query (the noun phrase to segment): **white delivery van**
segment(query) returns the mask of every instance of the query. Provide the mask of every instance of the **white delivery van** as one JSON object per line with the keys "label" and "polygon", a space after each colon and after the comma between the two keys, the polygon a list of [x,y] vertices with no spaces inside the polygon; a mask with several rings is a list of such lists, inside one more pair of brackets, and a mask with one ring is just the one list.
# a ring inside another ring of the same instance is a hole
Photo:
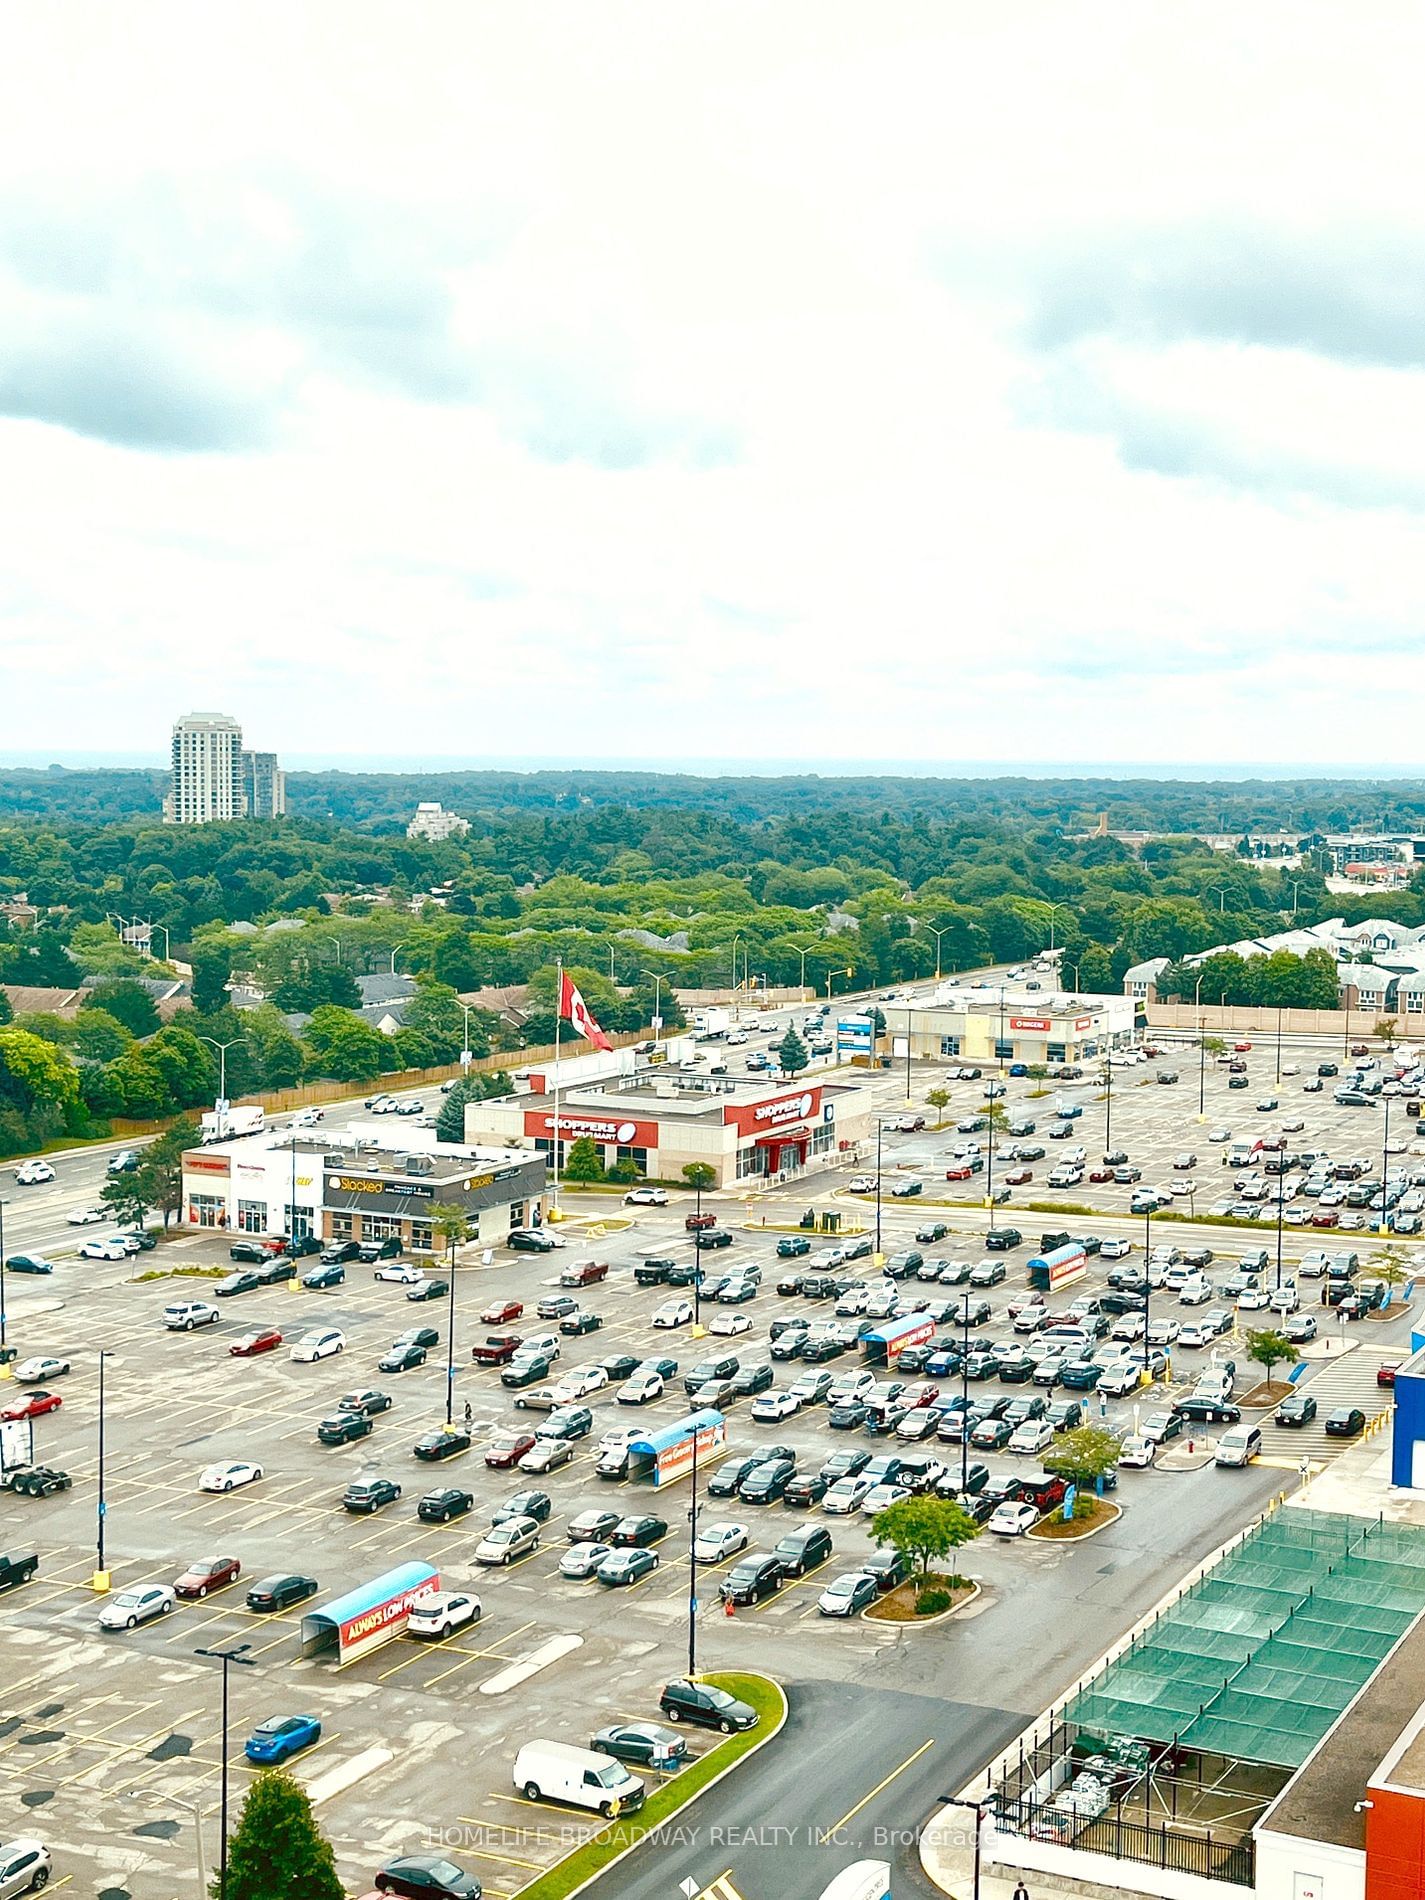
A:
{"label": "white delivery van", "polygon": [[553,1741],[537,1740],[522,1745],[515,1759],[512,1784],[530,1800],[556,1800],[597,1811],[606,1816],[630,1812],[643,1804],[646,1785],[617,1760],[597,1752]]}

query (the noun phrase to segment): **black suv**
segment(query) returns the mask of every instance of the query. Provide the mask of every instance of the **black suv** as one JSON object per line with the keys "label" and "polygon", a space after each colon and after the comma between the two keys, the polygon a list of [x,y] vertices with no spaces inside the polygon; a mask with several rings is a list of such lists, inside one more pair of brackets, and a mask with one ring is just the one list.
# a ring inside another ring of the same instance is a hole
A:
{"label": "black suv", "polygon": [[800,1577],[820,1566],[832,1555],[833,1547],[830,1533],[823,1525],[812,1524],[788,1533],[774,1547],[772,1557],[783,1577]]}
{"label": "black suv", "polygon": [[719,1596],[725,1602],[736,1604],[752,1604],[774,1594],[782,1583],[783,1573],[775,1556],[764,1554],[743,1557],[737,1562],[719,1587]]}
{"label": "black suv", "polygon": [[707,1360],[701,1363],[684,1377],[685,1393],[690,1397],[695,1396],[701,1387],[714,1380],[733,1378],[741,1368],[737,1356],[729,1354],[721,1358]]}
{"label": "black suv", "polygon": [[341,1264],[359,1258],[360,1248],[354,1240],[332,1242],[322,1249],[319,1258],[325,1264]]}
{"label": "black suv", "polygon": [[342,1411],[321,1420],[317,1428],[318,1441],[326,1445],[342,1445],[369,1435],[373,1428],[372,1418],[363,1411]]}
{"label": "black suv", "polygon": [[673,1723],[682,1720],[717,1729],[726,1734],[755,1727],[759,1719],[755,1710],[748,1704],[709,1684],[677,1679],[665,1685],[659,1700],[660,1711]]}
{"label": "black suv", "polygon": [[758,1464],[742,1483],[739,1493],[742,1501],[749,1504],[767,1504],[775,1501],[782,1496],[790,1479],[795,1475],[795,1462],[791,1458],[768,1459]]}

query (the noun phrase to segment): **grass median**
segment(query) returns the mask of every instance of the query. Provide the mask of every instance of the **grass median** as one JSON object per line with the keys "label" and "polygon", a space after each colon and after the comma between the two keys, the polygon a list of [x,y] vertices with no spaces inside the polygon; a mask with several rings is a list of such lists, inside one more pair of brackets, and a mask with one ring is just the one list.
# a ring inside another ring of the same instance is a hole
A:
{"label": "grass median", "polygon": [[643,1837],[665,1824],[720,1774],[769,1740],[779,1725],[785,1702],[780,1688],[765,1676],[734,1672],[720,1672],[699,1677],[753,1706],[760,1717],[756,1728],[723,1739],[677,1775],[655,1789],[638,1812],[604,1828],[532,1882],[518,1890],[517,1900],[562,1900],[597,1875]]}

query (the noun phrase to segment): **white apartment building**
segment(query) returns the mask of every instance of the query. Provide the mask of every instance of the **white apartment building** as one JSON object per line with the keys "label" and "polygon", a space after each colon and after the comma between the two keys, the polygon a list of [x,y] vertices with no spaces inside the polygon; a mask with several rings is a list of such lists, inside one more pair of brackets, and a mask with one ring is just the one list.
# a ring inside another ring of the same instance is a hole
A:
{"label": "white apartment building", "polygon": [[407,837],[422,838],[428,841],[442,841],[455,836],[464,836],[470,829],[469,821],[459,815],[445,810],[439,802],[421,802],[407,826]]}
{"label": "white apartment building", "polygon": [[285,814],[285,777],[274,753],[243,750],[241,724],[230,716],[194,713],[176,721],[172,731],[170,788],[164,800],[163,814],[165,823],[194,824],[228,821],[245,817],[276,818]]}

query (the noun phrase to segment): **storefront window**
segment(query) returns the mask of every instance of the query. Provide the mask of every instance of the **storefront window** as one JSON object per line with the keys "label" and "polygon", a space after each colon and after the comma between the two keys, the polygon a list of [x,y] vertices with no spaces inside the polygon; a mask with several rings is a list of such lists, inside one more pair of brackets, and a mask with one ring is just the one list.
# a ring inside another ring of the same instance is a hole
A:
{"label": "storefront window", "polygon": [[953,1057],[958,1057],[960,1053],[961,1040],[959,1036],[953,1035],[943,1035],[940,1039],[940,1052],[942,1056]]}
{"label": "storefront window", "polygon": [[1015,1058],[1015,1045],[1011,1039],[996,1039],[994,1051],[996,1058],[1002,1060]]}
{"label": "storefront window", "polygon": [[736,1178],[740,1180],[766,1172],[767,1163],[765,1151],[753,1143],[738,1149],[736,1160]]}
{"label": "storefront window", "polygon": [[835,1148],[836,1138],[835,1124],[821,1123],[814,1130],[811,1147],[813,1153],[825,1153]]}
{"label": "storefront window", "polygon": [[332,1212],[329,1216],[329,1238],[336,1240],[350,1240],[353,1236],[354,1216],[349,1212]]}
{"label": "storefront window", "polygon": [[194,1194],[190,1200],[191,1218],[200,1227],[216,1228],[224,1224],[225,1202],[222,1198],[203,1194]]}
{"label": "storefront window", "polygon": [[314,1232],[314,1210],[304,1206],[294,1206],[289,1204],[285,1210],[286,1226],[284,1232],[295,1238],[307,1238]]}
{"label": "storefront window", "polygon": [[237,1227],[241,1232],[253,1234],[265,1233],[267,1226],[267,1203],[240,1199],[237,1204]]}
{"label": "storefront window", "polygon": [[410,1248],[414,1251],[429,1252],[433,1250],[434,1242],[432,1225],[429,1221],[417,1219],[411,1222]]}
{"label": "storefront window", "polygon": [[1062,1061],[1066,1059],[1066,1047],[1064,1043],[1051,1043],[1047,1044],[1047,1059],[1051,1061]]}
{"label": "storefront window", "polygon": [[642,1172],[646,1173],[648,1169],[648,1150],[643,1147],[637,1147],[619,1146],[616,1151],[616,1161],[632,1160]]}

